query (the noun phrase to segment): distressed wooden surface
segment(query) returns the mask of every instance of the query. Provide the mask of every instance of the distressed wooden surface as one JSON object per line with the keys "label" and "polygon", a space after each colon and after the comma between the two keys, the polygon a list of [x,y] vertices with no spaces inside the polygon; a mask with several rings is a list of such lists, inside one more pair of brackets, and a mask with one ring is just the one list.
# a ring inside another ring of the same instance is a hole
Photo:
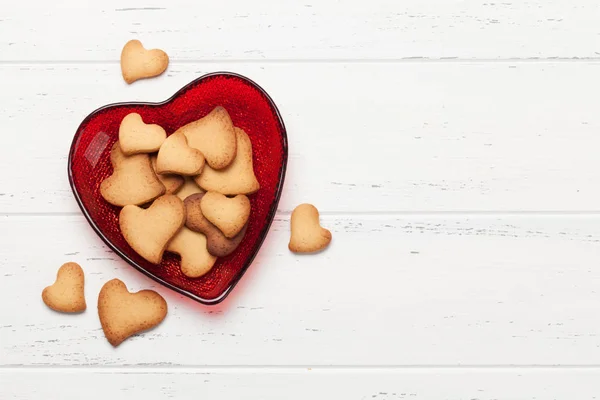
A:
{"label": "distressed wooden surface", "polygon": [[443,62],[439,63],[381,63],[235,64],[175,64],[167,77],[129,86],[122,82],[118,65],[22,65],[0,66],[0,99],[5,145],[0,148],[0,169],[7,171],[18,167],[18,178],[5,180],[0,190],[0,210],[7,213],[45,212],[50,213],[78,212],[65,175],[66,159],[74,132],[85,116],[103,104],[130,100],[162,101],[193,79],[205,73],[226,68],[245,74],[264,86],[274,98],[284,116],[289,133],[290,150],[289,167],[280,210],[288,212],[301,202],[314,202],[322,212],[487,211],[600,211],[600,158],[596,149],[600,146],[600,113],[597,99],[600,92],[600,62],[507,62],[503,63]]}
{"label": "distressed wooden surface", "polygon": [[25,0],[4,3],[0,15],[0,60],[118,60],[123,43],[136,36],[149,46],[163,48],[176,60],[230,59],[255,60],[343,59],[352,60],[374,59],[449,58],[476,58],[493,59],[516,58],[598,58],[600,4],[595,0],[540,0],[518,1],[474,0],[378,0],[367,2],[328,0],[281,1],[269,0],[254,2],[239,0],[221,2],[217,5],[190,0],[64,0],[49,2]]}
{"label": "distressed wooden surface", "polygon": [[290,400],[320,399],[371,400],[427,400],[434,399],[457,400],[538,400],[542,399],[565,400],[579,400],[598,399],[598,383],[600,375],[598,370],[577,368],[562,370],[550,368],[504,369],[486,370],[467,368],[455,369],[433,368],[427,370],[417,369],[309,369],[305,368],[248,370],[238,368],[218,369],[154,369],[118,370],[110,369],[36,369],[19,372],[0,370],[0,396],[7,400],[25,400],[41,398],[59,398],[63,400],[79,400],[83,397],[81,388],[93,386],[93,390],[86,391],[85,398],[90,400],[143,398],[149,400],[188,398],[192,395],[210,398],[261,400],[281,400],[282,396]]}
{"label": "distressed wooden surface", "polygon": [[[23,0],[0,6],[0,168],[4,171],[0,193],[0,399],[153,399],[204,397],[263,399],[585,400],[599,398],[600,338],[600,159],[598,155],[600,128],[600,3],[596,1],[538,0],[505,3],[482,0],[378,0],[366,3],[337,1],[261,2],[226,1],[208,6],[193,0],[61,0],[50,2]],[[217,70],[237,71],[255,80],[273,96],[283,115],[289,132],[290,158],[286,184],[276,221],[254,264],[230,297],[218,307],[204,307],[155,284],[117,258],[92,231],[75,206],[66,178],[66,159],[72,136],[83,117],[101,105],[122,100],[163,101],[192,79]],[[132,290],[154,288],[167,298],[170,313],[164,323],[114,349],[104,340],[94,303],[102,283],[117,276]],[[48,311],[39,297],[43,288],[53,282],[57,267],[67,261],[80,261],[86,272],[88,311],[77,317]],[[335,240],[325,253],[304,258],[288,252],[289,212],[300,202],[316,203]],[[122,45],[132,37],[167,51],[172,61],[165,76],[127,86],[121,79],[118,62]]]}
{"label": "distressed wooden surface", "polygon": [[[289,218],[278,218],[249,273],[222,306],[204,307],[157,285],[118,259],[89,228],[82,217],[4,217],[0,223],[4,246],[0,251],[0,294],[15,307],[3,308],[0,315],[0,366],[66,365],[126,366],[305,365],[311,366],[360,365],[482,365],[600,365],[600,317],[596,310],[600,300],[600,270],[596,267],[600,254],[600,217],[572,216],[470,216],[414,216],[404,217],[374,216],[324,216],[323,225],[331,228],[334,239],[330,248],[319,256],[297,256],[288,252]],[[94,305],[101,285],[116,276],[134,290],[150,287],[165,295],[170,307],[168,318],[156,329],[126,342],[116,350],[105,341]],[[81,316],[65,316],[47,310],[39,298],[42,289],[54,281],[57,266],[69,260],[80,262],[86,272],[86,290],[89,309]],[[19,251],[25,237],[36,244],[35,251]]]}

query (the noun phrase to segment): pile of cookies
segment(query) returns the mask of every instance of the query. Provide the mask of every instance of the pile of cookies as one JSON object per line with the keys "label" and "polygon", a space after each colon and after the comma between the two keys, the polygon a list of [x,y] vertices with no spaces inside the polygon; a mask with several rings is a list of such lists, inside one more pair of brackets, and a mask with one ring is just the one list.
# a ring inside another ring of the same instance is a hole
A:
{"label": "pile of cookies", "polygon": [[260,186],[253,169],[251,140],[243,130],[234,126],[226,109],[219,105],[204,117],[183,126],[170,135],[159,125],[145,123],[139,114],[131,113],[124,117],[119,128],[119,139],[111,149],[112,174],[101,183],[100,194],[109,203],[122,208],[119,215],[119,226],[126,241],[141,257],[154,264],[160,264],[165,250],[181,256],[181,270],[187,277],[196,278],[203,276],[213,267],[218,257],[225,257],[236,249],[244,237],[251,210],[250,201],[247,196],[259,190]]}

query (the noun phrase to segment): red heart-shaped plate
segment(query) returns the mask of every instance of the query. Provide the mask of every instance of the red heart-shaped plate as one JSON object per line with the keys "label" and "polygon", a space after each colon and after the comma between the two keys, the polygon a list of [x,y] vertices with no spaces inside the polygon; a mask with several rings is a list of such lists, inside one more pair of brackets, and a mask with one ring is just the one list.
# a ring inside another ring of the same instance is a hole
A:
{"label": "red heart-shaped plate", "polygon": [[[203,76],[193,81],[177,92],[174,96],[162,103],[144,103],[136,102],[107,105],[91,113],[79,126],[71,146],[68,165],[69,180],[76,200],[91,226],[106,243],[127,262],[145,274],[164,285],[205,304],[215,304],[221,301],[228,295],[252,262],[267,234],[275,214],[283,186],[287,162],[287,138],[285,126],[276,105],[267,93],[254,82],[238,74],[223,72]],[[195,279],[189,278],[181,273],[179,257],[166,252],[161,265],[153,265],[142,258],[126,243],[120,231],[118,221],[119,207],[112,206],[103,199],[99,190],[101,182],[113,172],[110,157],[111,146],[117,141],[120,122],[127,114],[135,112],[141,115],[145,123],[161,125],[170,134],[183,125],[207,115],[213,108],[220,105],[227,109],[235,126],[242,128],[251,139],[253,151],[253,163],[255,174],[260,184],[260,191],[250,196],[252,210],[246,235],[238,248],[230,256],[218,259],[214,268],[205,276]]]}

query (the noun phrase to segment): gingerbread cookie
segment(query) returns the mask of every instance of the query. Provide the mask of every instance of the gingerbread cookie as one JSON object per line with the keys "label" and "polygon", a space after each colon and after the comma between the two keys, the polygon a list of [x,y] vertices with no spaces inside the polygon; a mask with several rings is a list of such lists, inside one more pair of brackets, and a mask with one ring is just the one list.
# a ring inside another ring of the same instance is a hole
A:
{"label": "gingerbread cookie", "polygon": [[193,194],[200,193],[204,193],[204,191],[197,185],[193,179],[189,177],[185,177],[184,183],[182,187],[175,193],[181,200],[185,200],[189,196]]}
{"label": "gingerbread cookie", "polygon": [[147,154],[139,154],[128,156],[123,154],[118,142],[116,142],[111,149],[111,161],[114,171],[112,175],[104,180],[100,186],[100,192],[103,198],[108,202],[116,206],[135,205],[141,205],[153,200],[165,193],[165,187],[158,179],[152,167],[150,159]]}
{"label": "gingerbread cookie", "polygon": [[189,146],[199,150],[204,156],[208,165],[215,169],[221,169],[226,167],[231,164],[235,157],[237,144],[233,124],[229,115],[225,108],[218,106],[206,116],[198,120],[192,122],[178,129],[177,132],[182,133],[186,136]]}
{"label": "gingerbread cookie", "polygon": [[77,313],[86,310],[86,303],[84,295],[84,273],[79,264],[72,262],[62,264],[57,273],[57,277],[54,284],[45,288],[42,293],[42,297],[43,301],[47,306],[56,311],[68,313]]}
{"label": "gingerbread cookie", "polygon": [[205,160],[203,154],[198,150],[188,146],[186,136],[180,132],[176,132],[168,137],[161,146],[158,153],[157,164],[157,172],[160,174],[166,173],[171,174],[176,174],[188,176],[192,176],[200,174],[204,166]]}
{"label": "gingerbread cookie", "polygon": [[323,249],[328,246],[331,241],[332,236],[330,231],[321,227],[319,221],[319,212],[312,204],[301,204],[294,209],[291,216],[291,238],[289,244],[289,249],[293,252],[305,253],[310,252],[315,252]]}
{"label": "gingerbread cookie", "polygon": [[153,77],[160,75],[166,70],[169,63],[169,56],[162,50],[156,49],[146,50],[139,40],[130,40],[124,47],[121,54],[121,65],[122,75],[125,81],[130,84],[138,80]]}
{"label": "gingerbread cookie", "polygon": [[186,226],[191,230],[205,234],[207,238],[207,248],[209,253],[217,257],[225,257],[231,254],[238,247],[245,235],[247,228],[247,223],[236,236],[230,239],[225,236],[220,230],[204,217],[201,207],[202,199],[205,193],[197,193],[187,197],[184,202],[186,210]]}
{"label": "gingerbread cookie", "polygon": [[201,175],[195,178],[197,184],[206,191],[215,191],[225,195],[247,194],[251,194],[257,191],[260,187],[259,183],[254,174],[252,156],[252,144],[247,134],[241,129],[235,128],[237,143],[237,153],[234,160],[227,168],[220,170],[216,170],[207,165],[204,169]]}
{"label": "gingerbread cookie", "polygon": [[191,278],[197,278],[203,276],[211,270],[215,263],[217,258],[209,253],[207,249],[207,240],[204,234],[193,231],[184,226],[170,242],[167,247],[167,251],[181,255],[181,269],[183,274]]}
{"label": "gingerbread cookie", "polygon": [[123,235],[128,244],[141,256],[148,261],[154,264],[159,264],[169,241],[173,238],[183,225],[185,221],[185,208],[183,203],[176,195],[164,195],[155,200],[149,208],[145,209],[132,205],[125,206],[121,211],[119,217],[120,228]]}
{"label": "gingerbread cookie", "polygon": [[144,290],[134,293],[130,293],[124,283],[116,278],[103,285],[98,297],[98,313],[102,328],[109,343],[115,347],[131,336],[154,327],[163,321],[167,313],[167,303],[161,295],[151,290]]}
{"label": "gingerbread cookie", "polygon": [[142,153],[152,153],[158,151],[167,137],[165,130],[161,126],[154,124],[145,124],[140,115],[136,113],[131,113],[124,117],[120,125],[119,132],[119,141],[122,152],[126,155],[130,155]]}
{"label": "gingerbread cookie", "polygon": [[[166,188],[166,194],[172,194],[178,192],[183,185],[185,180],[182,176],[171,174],[158,174],[157,172],[157,177],[160,181]],[[150,156],[152,167],[156,173],[156,163],[157,155],[152,155]],[[195,187],[197,185],[194,183]]]}
{"label": "gingerbread cookie", "polygon": [[227,238],[232,238],[236,236],[246,224],[250,215],[251,205],[249,199],[244,195],[238,195],[233,198],[229,198],[217,192],[207,192],[203,197],[201,203],[201,210],[204,217],[223,232]]}

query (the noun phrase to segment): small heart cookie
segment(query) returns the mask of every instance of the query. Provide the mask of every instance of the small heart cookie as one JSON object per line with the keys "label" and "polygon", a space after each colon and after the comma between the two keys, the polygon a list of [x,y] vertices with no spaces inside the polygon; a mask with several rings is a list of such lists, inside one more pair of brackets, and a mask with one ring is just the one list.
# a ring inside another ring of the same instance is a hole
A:
{"label": "small heart cookie", "polygon": [[251,194],[257,191],[260,187],[259,183],[254,174],[252,156],[252,144],[247,134],[241,129],[235,128],[237,143],[237,153],[234,160],[227,168],[220,170],[216,170],[207,165],[204,169],[201,175],[195,178],[197,184],[206,191],[215,191],[226,195],[247,194]]}
{"label": "small heart cookie", "polygon": [[169,56],[162,50],[156,49],[146,50],[139,40],[131,40],[125,44],[121,54],[121,65],[122,75],[125,81],[130,84],[140,79],[154,77],[160,75],[166,70],[169,63]]}
{"label": "small heart cookie", "polygon": [[123,118],[119,128],[119,141],[122,152],[126,155],[130,155],[142,153],[152,153],[158,151],[167,137],[165,130],[160,126],[156,124],[145,124],[141,116],[136,113],[131,113]]}
{"label": "small heart cookie", "polygon": [[103,198],[109,203],[117,206],[134,205],[141,205],[153,200],[165,193],[165,187],[158,179],[152,167],[150,159],[147,154],[138,154],[130,156],[124,155],[118,141],[113,145],[111,152],[111,161],[113,168],[113,174],[101,182],[100,188],[100,192]]}
{"label": "small heart cookie", "polygon": [[310,252],[316,252],[328,246],[331,241],[332,236],[330,231],[321,227],[319,221],[319,212],[312,204],[301,204],[294,209],[291,216],[291,238],[289,244],[289,249],[293,252],[303,253]]}
{"label": "small heart cookie", "polygon": [[115,347],[131,336],[154,327],[163,321],[167,313],[167,304],[163,297],[151,290],[144,290],[134,293],[130,293],[124,283],[116,278],[103,285],[98,298],[98,313],[102,328],[109,343]]}
{"label": "small heart cookie", "polygon": [[238,195],[233,198],[229,198],[217,192],[207,192],[203,197],[201,203],[201,210],[203,215],[214,225],[222,231],[227,238],[232,238],[237,235],[246,224],[250,215],[251,207],[249,199],[244,195]]}
{"label": "small heart cookie", "polygon": [[207,240],[204,234],[193,231],[184,226],[170,242],[167,247],[167,251],[172,252],[181,256],[181,269],[183,274],[191,278],[197,278],[203,276],[211,270],[215,263],[217,258],[209,253],[207,249]]}
{"label": "small heart cookie", "polygon": [[183,225],[185,221],[185,208],[183,203],[176,195],[164,195],[155,200],[149,208],[145,209],[132,205],[128,205],[123,208],[119,215],[119,223],[122,234],[129,245],[141,256],[148,261],[154,264],[159,264],[169,241],[173,238]]}
{"label": "small heart cookie", "polygon": [[[185,181],[183,177],[178,175],[168,174],[158,174],[157,172],[157,177],[164,186],[165,186],[166,190],[165,194],[172,194],[178,192],[183,185]],[[157,155],[151,155],[150,157],[152,166],[156,174],[156,163]],[[194,182],[194,186],[198,187],[197,186]]]}
{"label": "small heart cookie", "polygon": [[231,164],[236,155],[237,142],[233,124],[228,112],[222,107],[218,106],[206,116],[198,120],[192,122],[178,129],[176,132],[182,133],[186,136],[189,146],[199,150],[204,156],[208,165],[215,169],[221,169],[226,167]]}
{"label": "small heart cookie", "polygon": [[86,310],[86,304],[84,294],[84,273],[79,264],[72,262],[62,264],[57,273],[57,278],[54,284],[45,288],[42,293],[42,297],[43,301],[47,306],[56,311],[68,313],[77,313]]}
{"label": "small heart cookie", "polygon": [[188,146],[186,136],[180,132],[175,132],[166,139],[160,148],[157,160],[157,172],[160,174],[168,173],[169,174],[176,174],[188,176],[199,175],[204,166],[205,160],[203,154],[198,150]]}
{"label": "small heart cookie", "polygon": [[217,257],[225,257],[231,254],[238,247],[245,235],[247,228],[247,223],[236,236],[230,239],[225,236],[219,229],[204,217],[201,208],[201,204],[204,193],[197,193],[187,197],[184,202],[186,210],[186,226],[193,231],[200,232],[207,236],[207,249],[209,253]]}

